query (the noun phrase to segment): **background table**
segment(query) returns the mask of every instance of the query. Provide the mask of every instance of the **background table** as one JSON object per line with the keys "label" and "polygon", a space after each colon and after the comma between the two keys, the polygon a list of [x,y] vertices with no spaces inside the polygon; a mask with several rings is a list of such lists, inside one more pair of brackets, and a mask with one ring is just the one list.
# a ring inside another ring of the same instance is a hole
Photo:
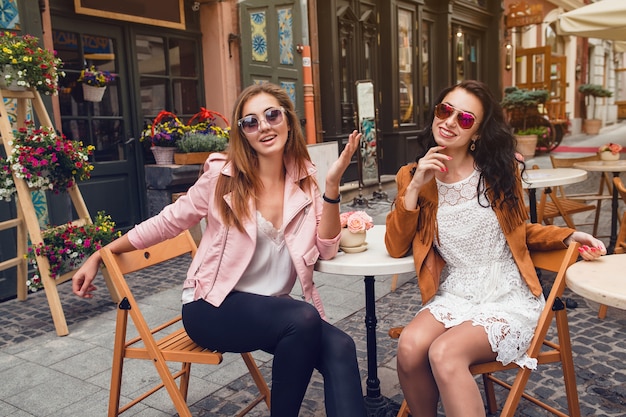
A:
{"label": "background table", "polygon": [[376,275],[389,275],[416,271],[412,255],[401,258],[392,258],[387,252],[384,242],[386,227],[382,225],[376,225],[368,231],[366,241],[368,245],[366,251],[358,253],[347,253],[341,252],[331,260],[318,260],[315,266],[315,270],[326,273],[345,275],[364,275],[366,310],[365,323],[366,327],[368,375],[366,380],[367,392],[365,399],[368,415],[385,415],[384,410],[389,406],[389,401],[381,395],[380,382],[378,375],[376,332],[377,321],[375,311],[375,299],[374,284]]}
{"label": "background table", "polygon": [[[611,172],[614,177],[618,177],[621,172],[626,172],[626,160],[610,161],[599,160],[601,161],[591,161],[575,163],[574,167],[583,169],[587,171],[598,172]],[[618,205],[619,197],[617,189],[612,184],[612,199],[611,222],[611,232],[609,244],[607,251],[610,255],[614,252],[617,236]]]}
{"label": "background table", "polygon": [[549,168],[547,169],[529,169],[524,172],[522,184],[523,188],[529,189],[529,195],[530,217],[531,222],[537,223],[536,198],[536,189],[541,188],[564,185],[576,183],[584,181],[587,177],[587,173],[584,169],[570,168]]}
{"label": "background table", "polygon": [[585,298],[601,304],[626,310],[626,275],[624,272],[626,269],[626,254],[614,254],[600,257],[599,259],[592,261],[580,261],[569,267],[565,276],[567,286],[574,292]]}

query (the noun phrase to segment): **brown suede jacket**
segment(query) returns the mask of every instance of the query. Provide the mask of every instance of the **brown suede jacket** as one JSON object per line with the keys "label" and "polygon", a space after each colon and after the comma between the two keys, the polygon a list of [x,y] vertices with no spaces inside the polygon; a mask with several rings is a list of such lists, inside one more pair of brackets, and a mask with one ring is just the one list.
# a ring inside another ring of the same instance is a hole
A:
{"label": "brown suede jacket", "polygon": [[[398,258],[406,256],[412,252],[413,256],[423,303],[428,302],[438,290],[441,270],[446,263],[432,245],[436,232],[436,212],[438,205],[438,193],[435,179],[421,189],[418,198],[418,204],[416,210],[407,210],[404,204],[404,195],[412,177],[411,171],[417,164],[413,163],[404,166],[398,171],[396,178],[398,193],[395,203],[395,208],[387,215],[385,243],[390,256]],[[563,241],[573,233],[575,229],[529,223],[527,220],[528,216],[523,201],[523,192],[520,179],[518,194],[520,202],[517,210],[503,209],[497,203],[494,209],[515,261],[524,280],[535,296],[541,295],[542,289],[528,250],[549,250],[567,248]]]}

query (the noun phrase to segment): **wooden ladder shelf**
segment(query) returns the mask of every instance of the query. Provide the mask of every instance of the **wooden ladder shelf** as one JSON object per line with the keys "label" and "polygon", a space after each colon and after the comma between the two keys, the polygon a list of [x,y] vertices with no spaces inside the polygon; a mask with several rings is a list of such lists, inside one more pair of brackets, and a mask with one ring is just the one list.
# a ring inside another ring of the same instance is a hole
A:
{"label": "wooden ladder shelf", "polygon": [[[16,257],[0,263],[0,271],[17,266],[17,296],[19,300],[25,300],[28,292],[26,281],[28,269],[26,256],[28,248],[28,235],[32,246],[42,243],[42,233],[31,197],[31,193],[25,181],[13,175],[17,193],[16,205],[17,209],[17,217],[0,223],[0,230],[17,227],[17,253]],[[53,127],[40,95],[34,88],[23,91],[0,90],[0,133],[2,142],[7,155],[11,154],[13,148],[12,143],[14,137],[5,102],[4,98],[15,99],[17,103],[17,127],[23,127],[26,120],[30,103],[39,125]],[[36,260],[56,331],[58,336],[64,336],[69,333],[58,291],[56,286],[70,279],[74,271],[70,271],[56,278],[50,277],[50,266],[48,260],[45,256],[37,256]],[[75,184],[67,190],[79,218],[72,223],[78,226],[93,223],[77,185]]]}

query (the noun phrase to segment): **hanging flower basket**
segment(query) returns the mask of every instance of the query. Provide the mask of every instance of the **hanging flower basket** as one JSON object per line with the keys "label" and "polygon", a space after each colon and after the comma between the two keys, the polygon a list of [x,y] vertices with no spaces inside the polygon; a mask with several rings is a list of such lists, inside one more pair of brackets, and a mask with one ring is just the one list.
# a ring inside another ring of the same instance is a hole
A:
{"label": "hanging flower basket", "polygon": [[46,126],[36,127],[33,122],[26,122],[24,127],[18,129],[14,132],[13,147],[12,153],[7,158],[0,158],[0,198],[10,201],[15,193],[14,176],[24,180],[28,188],[32,190],[50,190],[56,193],[65,192],[67,188],[72,187],[76,181],[89,179],[94,168],[89,161],[89,156],[93,154],[94,149],[93,145],[84,146],[81,141],[71,141],[56,133],[52,127]]}
{"label": "hanging flower basket", "polygon": [[106,90],[106,86],[102,87],[93,86],[86,84],[82,84],[83,93],[83,97],[85,101],[94,102],[101,102],[103,97]]}

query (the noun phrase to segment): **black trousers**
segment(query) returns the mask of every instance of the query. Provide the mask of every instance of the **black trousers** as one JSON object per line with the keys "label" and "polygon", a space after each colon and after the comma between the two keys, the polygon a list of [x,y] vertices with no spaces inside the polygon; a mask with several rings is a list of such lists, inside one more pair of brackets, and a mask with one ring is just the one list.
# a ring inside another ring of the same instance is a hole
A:
{"label": "black trousers", "polygon": [[349,335],[323,320],[316,309],[308,303],[285,297],[271,297],[239,292],[230,293],[219,307],[215,307],[202,299],[183,305],[182,313],[184,326],[190,337],[201,346],[218,351],[239,353],[260,350],[273,354],[271,393],[271,417],[297,417],[313,370],[317,369],[324,378],[325,405],[327,417],[357,417],[366,415],[354,341]]}

